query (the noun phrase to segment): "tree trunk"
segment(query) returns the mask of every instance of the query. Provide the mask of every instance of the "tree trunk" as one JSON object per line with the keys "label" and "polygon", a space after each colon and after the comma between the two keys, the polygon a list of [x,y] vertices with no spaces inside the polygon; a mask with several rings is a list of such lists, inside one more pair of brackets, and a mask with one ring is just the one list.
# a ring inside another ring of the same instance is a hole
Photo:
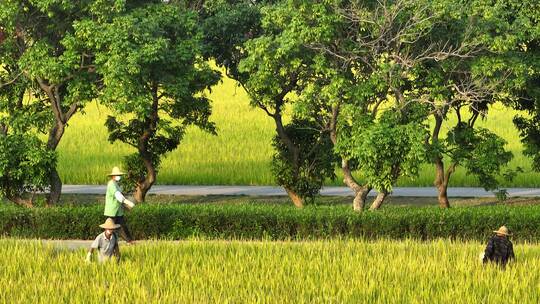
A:
{"label": "tree trunk", "polygon": [[[300,163],[300,150],[298,146],[296,146],[285,130],[282,120],[281,112],[281,108],[276,109],[276,113],[272,116],[275,122],[276,127],[276,131],[281,142],[287,146],[289,150],[289,155],[288,157],[294,172],[295,177],[298,177],[299,173]],[[283,186],[294,205],[298,208],[303,208],[305,201],[300,195],[293,190],[285,186]]]}
{"label": "tree trunk", "polygon": [[151,156],[149,152],[145,151],[144,153],[140,153],[143,160],[144,165],[146,169],[146,175],[143,181],[138,182],[135,191],[134,196],[135,200],[139,203],[145,202],[146,195],[155,182],[157,174],[156,170],[151,159]]}
{"label": "tree trunk", "polygon": [[52,205],[56,204],[59,202],[62,190],[62,182],[56,168],[52,168],[51,172],[49,176],[50,191],[47,195],[47,205],[51,206]]}
{"label": "tree trunk", "polygon": [[355,196],[353,200],[353,210],[357,212],[359,212],[363,211],[367,197],[370,191],[370,189],[366,187],[362,187],[358,190],[360,191],[355,191]]}
{"label": "tree trunk", "polygon": [[304,204],[304,199],[299,196],[296,192],[291,189],[284,187],[285,190],[295,206],[298,208],[303,208]]}
{"label": "tree trunk", "polygon": [[155,181],[155,173],[153,173],[153,177],[151,177],[151,173],[147,173],[147,177],[141,182],[137,183],[137,185],[134,193],[134,197],[136,201],[136,202],[141,203],[145,202],[145,198],[148,192],[151,188],[153,185]]}
{"label": "tree trunk", "polygon": [[[40,87],[49,99],[50,107],[55,119],[55,124],[50,128],[47,144],[47,149],[51,151],[55,151],[64,133],[66,125],[71,118],[79,109],[79,102],[73,102],[65,113],[62,105],[63,95],[60,88],[66,83],[50,84],[47,80],[37,77],[36,79]],[[58,173],[55,167],[49,177],[51,192],[47,198],[47,204],[50,205],[56,204],[59,200],[61,193],[62,183]]]}
{"label": "tree trunk", "polygon": [[454,172],[456,164],[452,164],[448,169],[445,174],[444,168],[444,164],[440,158],[437,158],[435,163],[436,173],[434,184],[436,186],[438,193],[438,203],[441,208],[449,208],[450,204],[448,199],[447,190],[451,174]]}
{"label": "tree trunk", "polygon": [[154,173],[147,173],[147,177],[141,182],[137,183],[137,185],[134,193],[134,197],[136,201],[136,202],[141,203],[145,202],[145,198],[148,192],[151,188],[155,182],[156,178],[155,170],[153,168],[152,171]]}
{"label": "tree trunk", "polygon": [[140,203],[144,202],[147,193],[156,181],[157,172],[153,162],[153,157],[160,157],[158,156],[154,156],[150,151],[149,143],[151,138],[155,136],[159,119],[159,114],[158,112],[159,108],[158,85],[155,83],[152,84],[152,105],[151,112],[144,122],[146,128],[140,136],[138,140],[138,152],[146,169],[146,174],[143,180],[139,181],[137,184],[134,195],[135,200]]}
{"label": "tree trunk", "polygon": [[[449,169],[446,175],[445,173],[443,160],[441,155],[437,155],[434,160],[435,170],[436,175],[435,177],[434,184],[437,189],[438,193],[438,200],[440,208],[449,208],[450,206],[447,194],[447,189],[449,182],[450,175],[452,174],[453,170]],[[435,115],[435,124],[432,136],[432,145],[437,144],[439,140],[438,138],[441,128],[443,121],[443,117],[440,115]],[[453,167],[455,168],[455,164]]]}
{"label": "tree trunk", "polygon": [[437,186],[438,192],[438,198],[439,206],[442,208],[450,208],[450,206],[447,194],[447,187],[446,185],[442,185],[438,187]]}
{"label": "tree trunk", "polygon": [[448,199],[447,190],[449,183],[450,177],[455,171],[457,163],[452,163],[446,171],[444,171],[444,164],[440,158],[437,158],[435,163],[436,171],[436,175],[434,183],[438,191],[438,200],[440,208],[449,208],[450,204]]}
{"label": "tree trunk", "polygon": [[370,208],[370,210],[376,210],[380,208],[388,194],[388,192],[386,191],[382,191],[380,192],[379,192],[376,198],[372,204]]}
{"label": "tree trunk", "polygon": [[[58,203],[60,199],[62,188],[62,182],[56,167],[51,168],[51,172],[49,175],[49,179],[50,191],[47,195],[47,205],[54,205]],[[58,122],[50,129],[47,144],[47,148],[51,151],[55,151],[64,133],[65,129],[65,124]]]}
{"label": "tree trunk", "polygon": [[292,165],[295,170],[296,176],[298,173],[298,169],[300,166],[300,149],[294,143],[285,130],[280,112],[276,112],[273,117],[276,127],[276,131],[279,137],[281,142],[287,146],[289,150],[289,159]]}
{"label": "tree trunk", "polygon": [[[344,178],[343,182],[353,191],[355,195],[353,201],[353,210],[356,212],[362,212],[364,208],[367,197],[371,189],[367,184],[363,186],[358,183],[353,176],[349,164],[348,160],[346,158],[342,158],[342,171],[344,175]],[[338,103],[332,107],[332,113],[331,118],[329,123],[330,137],[332,143],[335,146],[337,142],[337,122],[340,110],[341,103]]]}
{"label": "tree trunk", "polygon": [[357,212],[362,212],[364,208],[367,197],[372,188],[366,185],[362,186],[355,180],[353,176],[347,159],[343,158],[342,161],[342,169],[344,176],[344,183],[351,189],[352,189],[355,194],[353,201],[353,210]]}
{"label": "tree trunk", "polygon": [[144,184],[138,184],[135,190],[134,194],[134,198],[136,202],[141,203],[145,202],[145,197],[150,188],[151,187],[144,186]]}

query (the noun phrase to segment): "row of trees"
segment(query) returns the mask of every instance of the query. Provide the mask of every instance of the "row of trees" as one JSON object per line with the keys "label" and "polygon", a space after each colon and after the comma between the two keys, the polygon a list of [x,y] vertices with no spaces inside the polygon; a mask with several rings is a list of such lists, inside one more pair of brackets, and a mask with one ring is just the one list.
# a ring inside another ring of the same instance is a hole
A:
{"label": "row of trees", "polygon": [[[210,103],[203,93],[219,81],[220,75],[206,64],[211,59],[246,90],[253,106],[259,108],[275,122],[273,172],[296,206],[300,207],[311,201],[327,178],[335,178],[335,166],[341,167],[345,184],[354,191],[353,209],[363,210],[367,195],[373,189],[379,191],[371,209],[380,207],[400,176],[417,176],[420,163],[433,163],[440,207],[449,207],[446,191],[452,174],[459,165],[476,176],[486,189],[498,188],[497,176],[513,155],[504,149],[505,141],[494,133],[476,125],[478,119],[485,119],[494,102],[529,112],[528,117],[515,117],[527,154],[533,157],[534,169],[540,169],[539,50],[539,5],[534,1],[475,0],[464,3],[457,0],[383,0],[373,1],[309,0],[252,1],[248,0],[140,1],[91,0],[74,3],[58,0],[3,0],[0,15],[0,114],[0,190],[5,197],[17,203],[31,205],[32,197],[28,195],[37,189],[50,189],[49,203],[54,204],[60,197],[61,182],[55,167],[55,150],[71,117],[92,100],[97,100],[115,111],[106,121],[110,140],[123,142],[133,146],[136,152],[125,159],[137,201],[143,201],[148,190],[155,183],[161,157],[178,146],[188,124],[215,134]],[[292,119],[286,125],[283,120],[285,107],[292,107]],[[39,141],[38,132],[49,133],[47,142]]]}

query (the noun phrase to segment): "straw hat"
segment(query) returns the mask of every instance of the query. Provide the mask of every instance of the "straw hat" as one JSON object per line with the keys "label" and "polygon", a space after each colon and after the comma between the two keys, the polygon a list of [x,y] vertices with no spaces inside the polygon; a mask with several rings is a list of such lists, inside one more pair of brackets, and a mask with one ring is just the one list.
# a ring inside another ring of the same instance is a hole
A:
{"label": "straw hat", "polygon": [[124,175],[125,173],[120,171],[120,170],[117,166],[113,167],[112,172],[107,176],[117,176]]}
{"label": "straw hat", "polygon": [[510,235],[508,228],[506,226],[502,226],[496,231],[492,231],[495,233],[504,235],[509,236],[511,236],[511,233]]}
{"label": "straw hat", "polygon": [[116,229],[120,228],[121,225],[117,224],[115,224],[113,219],[109,218],[107,218],[104,224],[98,226],[104,229]]}

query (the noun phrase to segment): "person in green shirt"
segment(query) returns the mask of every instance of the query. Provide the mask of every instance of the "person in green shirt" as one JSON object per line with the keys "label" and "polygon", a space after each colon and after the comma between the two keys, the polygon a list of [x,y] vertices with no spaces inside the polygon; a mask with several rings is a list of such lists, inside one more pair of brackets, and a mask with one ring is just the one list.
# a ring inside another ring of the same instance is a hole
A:
{"label": "person in green shirt", "polygon": [[107,218],[111,218],[115,223],[120,225],[120,235],[129,245],[134,241],[126,223],[124,216],[124,208],[130,209],[134,207],[134,203],[124,197],[118,184],[124,174],[118,167],[114,167],[109,175],[111,178],[107,185],[104,215]]}

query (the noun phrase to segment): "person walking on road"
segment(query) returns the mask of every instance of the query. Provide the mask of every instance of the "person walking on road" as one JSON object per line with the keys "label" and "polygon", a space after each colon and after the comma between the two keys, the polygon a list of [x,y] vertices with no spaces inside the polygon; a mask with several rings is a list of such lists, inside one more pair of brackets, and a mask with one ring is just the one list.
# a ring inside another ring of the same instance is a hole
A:
{"label": "person walking on road", "polygon": [[497,231],[493,231],[496,235],[491,238],[488,243],[485,250],[483,261],[485,263],[489,262],[493,262],[503,267],[504,268],[508,262],[515,259],[512,242],[508,238],[511,234],[506,226],[501,226]]}
{"label": "person walking on road", "polygon": [[94,250],[98,250],[98,262],[102,263],[108,261],[114,256],[119,263],[120,257],[120,253],[118,243],[118,238],[114,232],[117,229],[121,226],[115,223],[111,218],[107,218],[104,224],[101,224],[100,227],[104,229],[103,233],[99,234],[91,245],[86,257],[86,262],[91,262],[92,254]]}
{"label": "person walking on road", "polygon": [[130,209],[134,207],[134,203],[125,198],[118,183],[124,174],[118,167],[114,167],[109,175],[111,178],[107,186],[104,215],[107,218],[113,219],[114,223],[120,225],[120,235],[129,245],[134,241],[126,223],[124,216],[124,208]]}

